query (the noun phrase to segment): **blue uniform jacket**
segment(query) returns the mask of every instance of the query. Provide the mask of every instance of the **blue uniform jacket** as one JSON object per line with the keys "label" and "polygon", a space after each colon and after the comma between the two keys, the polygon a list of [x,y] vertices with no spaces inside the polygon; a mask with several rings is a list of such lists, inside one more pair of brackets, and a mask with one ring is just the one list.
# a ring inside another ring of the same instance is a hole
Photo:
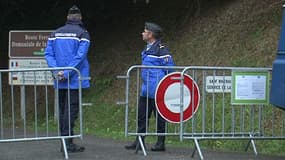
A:
{"label": "blue uniform jacket", "polygon": [[[173,66],[175,65],[171,56],[168,48],[162,45],[160,40],[157,40],[151,47],[150,49],[144,49],[144,51],[142,51],[142,65],[149,66]],[[142,69],[142,79],[141,96],[150,98],[154,98],[155,96],[155,91],[157,86],[159,82],[170,70],[164,69],[146,68],[148,69]]]}
{"label": "blue uniform jacket", "polygon": [[[89,34],[83,26],[81,21],[68,21],[65,25],[59,28],[54,32],[53,32],[48,40],[46,49],[45,50],[45,56],[47,63],[49,67],[73,67],[77,68],[80,72],[82,77],[89,77],[89,64],[87,59],[87,55],[90,44],[90,39]],[[79,87],[78,76],[76,72],[69,70],[65,70],[64,75],[65,79],[69,79],[69,85],[68,80],[58,81],[59,83],[55,81],[54,88],[67,89],[67,88],[74,89],[78,89]],[[82,80],[82,88],[88,88],[90,85],[88,80]]]}

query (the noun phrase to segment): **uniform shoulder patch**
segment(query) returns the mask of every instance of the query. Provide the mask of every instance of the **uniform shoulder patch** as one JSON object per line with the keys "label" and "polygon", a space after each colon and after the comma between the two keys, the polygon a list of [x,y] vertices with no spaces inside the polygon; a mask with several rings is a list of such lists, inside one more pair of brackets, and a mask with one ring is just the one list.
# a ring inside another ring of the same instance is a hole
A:
{"label": "uniform shoulder patch", "polygon": [[168,63],[169,61],[169,57],[165,57],[164,60],[165,63]]}

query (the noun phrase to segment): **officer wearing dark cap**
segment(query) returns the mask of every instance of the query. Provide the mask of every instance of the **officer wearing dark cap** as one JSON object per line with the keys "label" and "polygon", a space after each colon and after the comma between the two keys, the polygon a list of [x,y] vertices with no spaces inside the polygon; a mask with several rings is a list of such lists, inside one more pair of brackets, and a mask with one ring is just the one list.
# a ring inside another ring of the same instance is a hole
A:
{"label": "officer wearing dark cap", "polygon": [[[155,105],[155,100],[154,100],[156,88],[159,82],[164,76],[170,72],[170,71],[166,69],[150,68],[145,68],[141,70],[142,81],[141,92],[139,100],[138,109],[138,119],[137,123],[138,127],[137,133],[146,133],[146,120],[150,120],[149,119],[152,113],[156,116],[157,121],[157,133],[160,134],[155,145],[150,149],[153,151],[165,151],[165,136],[163,135],[165,132],[165,120],[157,112]],[[142,58],[142,65],[149,66],[174,66],[173,60],[168,48],[161,44],[162,29],[160,26],[154,23],[146,22],[144,30],[142,33],[142,38],[147,44],[141,54]],[[132,144],[125,146],[126,149],[136,149],[139,142],[138,137]],[[144,142],[144,136],[143,139],[143,144]]]}
{"label": "officer wearing dark cap", "polygon": [[[82,16],[79,8],[74,5],[68,11],[67,17],[67,21],[65,25],[57,29],[53,32],[48,40],[46,49],[45,50],[45,57],[49,67],[53,68],[56,67],[73,67],[79,70],[82,77],[89,77],[89,64],[87,59],[87,55],[90,44],[90,39],[88,31],[85,29],[81,20]],[[68,70],[63,70],[59,71],[54,71],[53,74],[56,79],[54,83],[54,88],[58,90],[59,118],[60,134],[67,137],[74,135],[73,130],[75,123],[76,118],[77,120],[79,109],[79,86],[78,75],[74,71]],[[65,142],[67,151],[70,152],[82,152],[85,148],[74,143],[72,138],[68,138]],[[80,87],[85,88],[90,88],[89,80],[83,80]]]}

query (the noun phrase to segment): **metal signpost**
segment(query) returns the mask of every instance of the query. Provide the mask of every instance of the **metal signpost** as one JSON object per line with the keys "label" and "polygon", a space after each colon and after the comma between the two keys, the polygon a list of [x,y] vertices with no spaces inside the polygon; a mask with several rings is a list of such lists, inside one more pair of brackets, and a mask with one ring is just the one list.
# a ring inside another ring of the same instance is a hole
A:
{"label": "metal signpost", "polygon": [[[44,58],[44,51],[47,44],[47,41],[52,31],[44,30],[21,30],[17,31],[9,31],[9,69],[15,69],[38,68],[48,68],[47,64]],[[45,72],[17,72],[9,73],[9,85],[19,85],[21,94],[21,112],[22,118],[24,118],[25,108],[25,85],[53,85],[52,77],[51,72]]]}

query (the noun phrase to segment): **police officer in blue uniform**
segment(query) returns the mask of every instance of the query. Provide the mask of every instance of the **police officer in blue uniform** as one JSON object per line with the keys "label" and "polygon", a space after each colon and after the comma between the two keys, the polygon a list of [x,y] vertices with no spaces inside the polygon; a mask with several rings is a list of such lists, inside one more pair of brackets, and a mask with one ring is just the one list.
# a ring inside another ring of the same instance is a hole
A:
{"label": "police officer in blue uniform", "polygon": [[[170,70],[164,69],[150,68],[142,69],[142,80],[141,93],[139,101],[138,110],[138,133],[146,133],[146,117],[149,119],[152,113],[156,116],[157,120],[157,133],[165,133],[165,120],[157,112],[155,105],[155,100],[154,100],[156,88],[159,82]],[[147,44],[141,54],[142,58],[142,65],[149,66],[174,66],[173,60],[168,48],[161,43],[161,38],[162,30],[160,26],[154,23],[146,22],[144,30],[142,34],[142,38]],[[159,134],[156,144],[150,149],[153,151],[165,151],[165,136]],[[137,137],[135,141],[132,144],[125,146],[126,149],[133,150],[135,149],[139,142]],[[144,143],[144,137],[143,140]]]}
{"label": "police officer in blue uniform", "polygon": [[[49,67],[73,67],[77,68],[80,72],[82,77],[89,77],[89,64],[87,59],[87,55],[90,44],[90,40],[88,31],[84,28],[81,20],[82,16],[79,8],[74,5],[69,9],[67,17],[67,21],[65,25],[59,28],[54,32],[53,32],[48,40],[46,49],[45,50],[45,56],[47,63]],[[78,76],[76,71],[66,70],[52,72],[57,79],[54,84],[54,88],[58,89],[59,109],[59,114],[60,130],[61,136],[72,136],[75,122],[78,116],[79,108],[79,91]],[[66,146],[68,152],[82,152],[85,148],[82,146],[77,145],[73,143],[72,138],[66,140]],[[83,80],[81,86],[83,88],[89,88],[90,85],[88,80]]]}

